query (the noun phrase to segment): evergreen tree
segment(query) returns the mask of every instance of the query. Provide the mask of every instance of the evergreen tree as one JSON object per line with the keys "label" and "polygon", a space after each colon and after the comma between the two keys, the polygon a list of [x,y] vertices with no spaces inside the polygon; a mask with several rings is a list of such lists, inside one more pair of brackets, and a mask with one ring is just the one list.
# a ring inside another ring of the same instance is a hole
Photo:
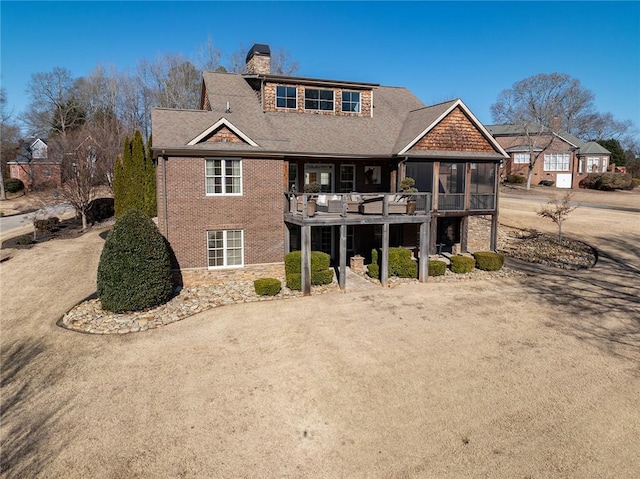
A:
{"label": "evergreen tree", "polygon": [[127,191],[127,209],[137,209],[145,211],[145,185],[146,181],[145,166],[145,146],[140,131],[136,131],[132,140],[131,147],[131,162],[126,175],[128,180]]}
{"label": "evergreen tree", "polygon": [[147,145],[145,161],[145,188],[144,192],[145,206],[145,213],[151,217],[157,216],[157,204],[156,181],[156,168],[153,161],[151,149],[152,145],[152,136],[150,136]]}
{"label": "evergreen tree", "polygon": [[131,164],[131,141],[128,135],[125,139],[122,153],[116,160],[114,171],[113,187],[114,199],[115,217],[118,218],[124,214],[128,209],[127,204],[128,199],[127,196],[128,189],[127,172],[126,168]]}

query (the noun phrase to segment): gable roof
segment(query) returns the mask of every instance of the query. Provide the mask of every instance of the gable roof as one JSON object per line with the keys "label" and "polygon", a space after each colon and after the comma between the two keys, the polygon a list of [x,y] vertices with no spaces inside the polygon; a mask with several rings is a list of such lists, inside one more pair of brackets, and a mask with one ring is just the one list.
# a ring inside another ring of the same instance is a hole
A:
{"label": "gable roof", "polygon": [[[440,156],[449,156],[448,153],[454,156],[466,156],[481,155],[487,157],[507,158],[508,155],[494,138],[477,119],[467,107],[461,99],[450,100],[450,101],[434,105],[410,112],[406,121],[403,129],[396,145],[396,149],[399,155],[404,155],[451,113],[458,108],[460,108],[473,126],[493,148],[494,152],[490,153],[466,152],[461,152],[453,150],[451,152],[439,151],[432,152],[433,155]],[[417,129],[421,130],[412,138]],[[421,150],[420,155],[424,156],[425,152]]]}
{"label": "gable roof", "polygon": [[[449,109],[462,104],[458,99],[428,108],[406,88],[350,82],[342,82],[372,89],[374,114],[370,116],[346,116],[291,112],[275,112],[263,110],[259,91],[255,91],[249,82],[257,82],[256,76],[225,73],[204,72],[203,77],[203,93],[208,101],[204,102],[211,110],[194,110],[154,109],[152,113],[154,152],[206,152],[212,154],[281,156],[286,155],[364,158],[383,157],[388,158],[394,156]],[[202,140],[223,124],[246,142],[206,142]],[[479,129],[485,132],[488,140],[495,143],[498,151],[501,149],[493,137],[475,120]],[[495,153],[495,158],[503,158],[502,153]],[[291,82],[295,80],[290,77],[280,77]],[[330,84],[329,80],[314,80]],[[278,78],[271,75],[269,81]]]}
{"label": "gable roof", "polygon": [[[33,162],[48,163],[60,163],[56,160],[51,160],[48,158],[47,147],[47,139],[38,137],[28,137],[22,140],[18,148],[16,156],[13,161],[7,162],[10,164],[23,164]],[[44,147],[44,152],[45,156],[33,156],[33,150],[38,146]]]}

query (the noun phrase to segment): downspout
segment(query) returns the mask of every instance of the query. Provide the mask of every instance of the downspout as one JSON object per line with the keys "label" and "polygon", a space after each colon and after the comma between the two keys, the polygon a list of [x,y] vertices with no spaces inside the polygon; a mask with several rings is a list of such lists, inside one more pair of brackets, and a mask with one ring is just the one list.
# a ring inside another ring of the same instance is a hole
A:
{"label": "downspout", "polygon": [[166,169],[166,161],[165,150],[162,150],[162,156],[161,154],[162,162],[162,166],[163,188],[163,217],[164,231],[164,235],[167,241],[169,241],[168,234],[168,215],[167,208],[168,204],[167,197],[167,192]]}

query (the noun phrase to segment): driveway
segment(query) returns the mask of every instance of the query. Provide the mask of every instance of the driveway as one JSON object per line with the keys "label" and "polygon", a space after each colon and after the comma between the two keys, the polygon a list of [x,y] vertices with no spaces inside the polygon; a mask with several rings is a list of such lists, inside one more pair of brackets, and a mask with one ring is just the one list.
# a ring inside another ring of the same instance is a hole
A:
{"label": "driveway", "polygon": [[[281,477],[302,478],[522,477],[629,478],[639,476],[640,424],[640,332],[638,214],[629,212],[578,208],[564,226],[566,233],[596,245],[602,254],[597,267],[583,272],[540,271],[537,267],[522,279],[416,284],[398,287],[220,307],[158,330],[122,336],[83,335],[58,328],[54,322],[75,303],[95,290],[95,273],[103,240],[95,230],[79,239],[49,242],[18,252],[0,266],[2,278],[2,477],[121,478]],[[502,199],[501,219],[510,226],[534,225],[554,230],[535,215],[536,202]]]}

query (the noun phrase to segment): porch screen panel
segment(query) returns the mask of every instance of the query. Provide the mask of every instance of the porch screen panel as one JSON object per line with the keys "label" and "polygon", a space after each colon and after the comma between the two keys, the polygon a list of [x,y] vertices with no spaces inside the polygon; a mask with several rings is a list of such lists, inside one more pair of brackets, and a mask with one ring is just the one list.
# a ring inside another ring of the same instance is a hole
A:
{"label": "porch screen panel", "polygon": [[433,163],[429,162],[406,162],[406,176],[415,179],[415,187],[420,192],[432,192],[433,180]]}

